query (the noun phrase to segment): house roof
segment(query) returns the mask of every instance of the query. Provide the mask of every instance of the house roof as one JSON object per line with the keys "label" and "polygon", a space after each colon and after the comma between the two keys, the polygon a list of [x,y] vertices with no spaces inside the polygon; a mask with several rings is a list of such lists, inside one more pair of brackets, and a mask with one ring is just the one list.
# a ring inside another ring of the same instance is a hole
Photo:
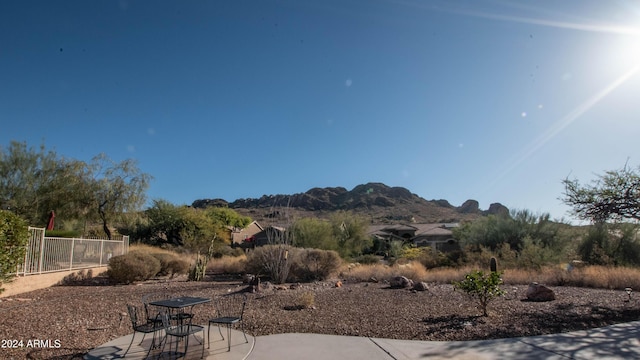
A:
{"label": "house roof", "polygon": [[425,224],[413,224],[409,225],[405,224],[392,224],[370,225],[367,233],[372,236],[383,237],[397,237],[392,232],[399,231],[415,231],[413,238],[425,236],[441,236],[452,235],[452,229],[459,225],[455,223],[429,223]]}

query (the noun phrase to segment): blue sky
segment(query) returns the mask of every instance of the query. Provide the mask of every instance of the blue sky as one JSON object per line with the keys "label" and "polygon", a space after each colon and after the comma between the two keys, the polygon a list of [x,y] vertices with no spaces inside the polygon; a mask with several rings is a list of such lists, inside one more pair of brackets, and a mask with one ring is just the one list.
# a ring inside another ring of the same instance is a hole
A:
{"label": "blue sky", "polygon": [[0,147],[15,139],[36,147],[41,144],[63,156],[87,161],[101,152],[116,160],[135,158],[141,170],[154,176],[148,194],[150,199],[162,198],[181,205],[203,198],[237,199],[272,194],[303,192],[314,187],[344,186],[348,189],[369,181],[404,187],[426,199],[445,199],[457,206],[468,199],[477,199],[484,210],[497,201],[511,208],[551,213],[554,218],[568,217],[561,201],[563,179],[568,177],[587,182],[607,170],[640,165],[640,1],[119,1],[5,1],[0,3]]}

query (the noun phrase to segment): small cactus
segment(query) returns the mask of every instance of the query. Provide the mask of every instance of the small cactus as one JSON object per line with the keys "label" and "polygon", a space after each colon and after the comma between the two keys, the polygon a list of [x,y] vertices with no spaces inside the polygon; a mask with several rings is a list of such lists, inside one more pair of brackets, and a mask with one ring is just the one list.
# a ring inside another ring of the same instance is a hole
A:
{"label": "small cactus", "polygon": [[490,262],[490,268],[491,272],[497,272],[497,259],[495,257],[491,257]]}

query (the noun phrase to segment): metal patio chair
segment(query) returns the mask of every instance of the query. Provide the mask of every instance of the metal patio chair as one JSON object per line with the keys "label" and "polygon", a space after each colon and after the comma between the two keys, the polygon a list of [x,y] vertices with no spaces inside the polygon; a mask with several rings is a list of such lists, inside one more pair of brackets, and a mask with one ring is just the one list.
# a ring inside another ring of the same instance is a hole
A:
{"label": "metal patio chair", "polygon": [[[183,356],[186,357],[188,351],[189,339],[190,336],[202,332],[202,342],[201,340],[202,347],[201,360],[204,356],[204,327],[202,326],[191,324],[191,317],[187,323],[178,325],[171,325],[171,318],[169,314],[165,313],[161,315],[166,337],[161,353],[164,353],[164,348],[169,341],[168,337],[172,336],[184,341],[184,352]],[[178,355],[178,341],[176,341],[176,345],[175,354]],[[170,342],[169,352],[171,353],[172,346]]]}
{"label": "metal patio chair", "polygon": [[153,339],[151,344],[147,353],[147,357],[148,357],[152,349],[156,348],[156,332],[162,330],[163,328],[162,324],[151,322],[146,321],[143,317],[141,317],[137,307],[132,305],[127,305],[128,312],[134,332],[132,336],[131,341],[128,347],[122,357],[125,357],[128,352],[129,351],[137,333],[142,333],[143,335],[142,339],[139,344],[140,346],[144,340],[145,336],[150,333],[153,333]]}
{"label": "metal patio chair", "polygon": [[225,340],[221,330],[221,326],[226,326],[227,332],[228,351],[230,351],[231,339],[231,329],[233,325],[239,324],[245,339],[245,343],[249,343],[244,331],[243,322],[243,316],[247,300],[247,295],[244,293],[234,293],[232,294],[220,295],[213,298],[216,314],[214,318],[209,319],[208,328],[208,346],[210,349],[210,329],[212,324],[217,326],[222,339]]}
{"label": "metal patio chair", "polygon": [[147,294],[142,297],[142,302],[144,307],[144,311],[147,323],[152,323],[160,327],[163,327],[161,316],[160,312],[151,305],[149,303],[155,300],[161,300],[167,297],[161,294],[151,293],[152,294]]}

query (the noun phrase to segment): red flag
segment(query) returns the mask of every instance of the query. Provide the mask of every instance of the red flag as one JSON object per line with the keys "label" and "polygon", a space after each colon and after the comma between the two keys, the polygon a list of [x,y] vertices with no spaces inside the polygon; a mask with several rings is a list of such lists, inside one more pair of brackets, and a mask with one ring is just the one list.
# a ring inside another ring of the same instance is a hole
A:
{"label": "red flag", "polygon": [[50,214],[48,224],[46,230],[53,230],[54,228],[54,224],[55,214],[53,210],[52,210]]}

